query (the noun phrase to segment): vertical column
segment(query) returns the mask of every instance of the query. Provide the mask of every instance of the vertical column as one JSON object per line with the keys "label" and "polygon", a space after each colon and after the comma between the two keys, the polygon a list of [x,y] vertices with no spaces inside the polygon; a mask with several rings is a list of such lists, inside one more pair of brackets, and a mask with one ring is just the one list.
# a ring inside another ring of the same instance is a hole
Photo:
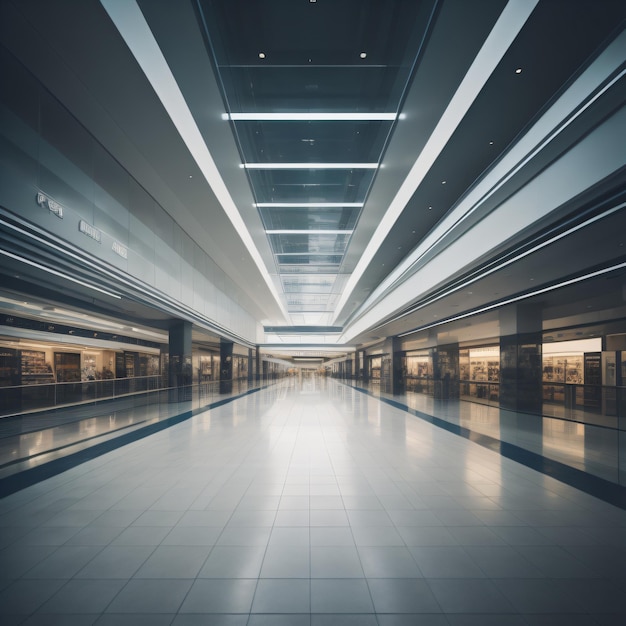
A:
{"label": "vertical column", "polygon": [[405,385],[403,374],[403,359],[404,355],[401,349],[401,342],[399,338],[395,337],[390,337],[385,340],[383,357],[381,367],[381,391],[394,395],[399,395],[404,393]]}
{"label": "vertical column", "polygon": [[232,387],[233,363],[232,359],[233,351],[233,342],[226,341],[222,339],[220,343],[220,394],[225,394],[232,393]]}
{"label": "vertical column", "polygon": [[256,383],[260,383],[263,374],[262,369],[262,364],[260,350],[257,345],[255,359],[255,363]]}
{"label": "vertical column", "polygon": [[522,304],[504,308],[500,313],[500,390],[499,399],[501,408],[529,413],[542,414],[542,329],[541,308]]}
{"label": "vertical column", "polygon": [[444,346],[440,346],[433,350],[433,376],[435,380],[434,396],[442,399],[459,398],[459,379],[460,375],[459,362],[459,347],[457,343]]}
{"label": "vertical column", "polygon": [[254,372],[256,363],[255,358],[255,350],[249,347],[248,354],[248,386],[251,387],[254,380]]}
{"label": "vertical column", "polygon": [[364,386],[367,386],[369,382],[369,366],[366,353],[364,349],[361,353],[361,363],[362,381]]}
{"label": "vertical column", "polygon": [[169,363],[168,368],[169,386],[178,389],[179,393],[176,396],[178,401],[191,398],[192,373],[192,323],[187,321],[178,320],[171,325],[169,331]]}

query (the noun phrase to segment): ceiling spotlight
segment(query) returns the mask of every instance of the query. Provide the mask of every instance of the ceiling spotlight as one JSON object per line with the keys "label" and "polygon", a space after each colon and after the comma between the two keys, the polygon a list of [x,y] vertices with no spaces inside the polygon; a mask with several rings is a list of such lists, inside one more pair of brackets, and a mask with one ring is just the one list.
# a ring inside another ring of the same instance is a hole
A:
{"label": "ceiling spotlight", "polygon": [[365,52],[361,52],[360,55],[359,55],[361,59],[365,59],[367,57],[367,53]]}
{"label": "ceiling spotlight", "polygon": [[515,71],[516,74],[521,74],[522,72],[522,68],[517,68]]}
{"label": "ceiling spotlight", "polygon": [[264,52],[260,52],[258,56],[259,56],[260,59],[265,59],[266,57],[265,53]]}

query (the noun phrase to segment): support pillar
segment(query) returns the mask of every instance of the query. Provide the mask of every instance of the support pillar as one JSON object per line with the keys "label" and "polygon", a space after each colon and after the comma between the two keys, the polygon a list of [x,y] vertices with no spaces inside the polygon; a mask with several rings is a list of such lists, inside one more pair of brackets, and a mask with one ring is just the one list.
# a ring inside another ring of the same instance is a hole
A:
{"label": "support pillar", "polygon": [[369,365],[367,360],[366,351],[361,351],[361,375],[362,373],[361,379],[364,386],[367,386],[369,379]]}
{"label": "support pillar", "polygon": [[187,321],[178,320],[170,326],[169,333],[169,337],[168,382],[170,387],[178,390],[175,401],[179,401],[191,399],[192,371],[192,323]]}
{"label": "support pillar", "polygon": [[233,352],[233,342],[221,340],[220,345],[220,394],[227,394],[232,393],[233,383],[232,379],[233,373],[233,362],[232,358]]}
{"label": "support pillar", "polygon": [[433,377],[435,382],[434,393],[434,397],[442,399],[458,399],[460,394],[459,385],[460,372],[459,361],[459,348],[458,344],[450,344],[443,346],[438,346],[433,352]]}
{"label": "support pillar", "polygon": [[256,363],[255,360],[255,350],[249,347],[248,352],[248,368],[247,370],[248,374],[247,378],[248,382],[248,387],[250,388],[254,380],[254,371]]}
{"label": "support pillar", "polygon": [[541,415],[543,402],[542,373],[542,329],[541,308],[522,304],[504,308],[500,313],[500,391],[499,398],[500,408]]}
{"label": "support pillar", "polygon": [[381,391],[393,395],[400,395],[404,393],[405,383],[403,376],[403,369],[402,364],[404,355],[401,349],[401,340],[397,337],[388,337],[385,341],[381,367]]}

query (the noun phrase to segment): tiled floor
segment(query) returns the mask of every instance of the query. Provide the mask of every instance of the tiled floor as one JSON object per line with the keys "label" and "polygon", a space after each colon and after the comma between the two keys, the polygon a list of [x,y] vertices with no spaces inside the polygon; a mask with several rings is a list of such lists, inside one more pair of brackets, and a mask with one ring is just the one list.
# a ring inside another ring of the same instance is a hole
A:
{"label": "tiled floor", "polygon": [[626,512],[339,383],[290,382],[239,399],[90,461],[0,500],[0,623],[38,625],[158,625],[395,626],[420,624],[426,626],[618,626],[626,623]]}

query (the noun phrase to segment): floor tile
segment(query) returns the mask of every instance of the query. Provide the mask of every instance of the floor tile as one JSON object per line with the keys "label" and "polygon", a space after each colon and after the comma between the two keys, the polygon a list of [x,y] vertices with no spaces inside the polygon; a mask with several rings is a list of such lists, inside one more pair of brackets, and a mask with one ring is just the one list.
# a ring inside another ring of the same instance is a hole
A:
{"label": "floor tile", "polygon": [[128,579],[133,576],[154,550],[154,546],[123,546],[108,546],[104,548],[82,569],[75,575],[79,578],[93,578],[97,579],[108,578]]}
{"label": "floor tile", "polygon": [[257,579],[197,579],[192,585],[180,609],[180,613],[249,613],[257,583]]}
{"label": "floor tile", "polygon": [[196,577],[209,554],[210,548],[199,546],[159,546],[154,551],[137,571],[133,578],[167,578],[172,579],[177,578],[190,579]]}
{"label": "floor tile", "polygon": [[476,579],[430,579],[428,584],[437,601],[445,613],[501,613],[505,614],[514,612],[513,606],[505,596],[492,581]]}
{"label": "floor tile", "polygon": [[310,583],[308,579],[259,579],[251,609],[251,613],[283,614],[310,613]]}
{"label": "floor tile", "polygon": [[364,574],[359,555],[356,548],[352,546],[342,546],[324,547],[313,546],[310,551],[311,565],[311,578],[359,578],[364,576]]}
{"label": "floor tile", "polygon": [[465,549],[459,546],[425,546],[420,547],[411,547],[410,550],[423,576],[427,578],[484,578],[485,574],[472,559]]}
{"label": "floor tile", "polygon": [[213,548],[197,576],[203,578],[257,578],[260,573],[261,567],[265,553],[265,547],[217,546]]}
{"label": "floor tile", "polygon": [[347,579],[316,579],[311,581],[311,613],[369,613],[373,612],[372,602],[366,581],[362,579],[353,580]]}
{"label": "floor tile", "polygon": [[561,613],[565,614],[572,613],[586,613],[582,605],[578,603],[574,590],[569,587],[568,581],[560,580],[531,580],[511,579],[509,580],[496,580],[495,583],[500,590],[508,599],[515,609],[523,614],[534,613]]}
{"label": "floor tile", "polygon": [[410,551],[405,547],[383,547],[359,546],[358,551],[366,578],[421,578],[422,575]]}
{"label": "floor tile", "polygon": [[308,547],[292,546],[287,550],[280,548],[268,548],[265,554],[261,571],[261,577],[266,578],[310,578],[310,552]]}
{"label": "floor tile", "polygon": [[351,530],[348,526],[342,527],[310,527],[310,540],[311,546],[355,546],[354,539]]}
{"label": "floor tile", "polygon": [[368,579],[368,583],[374,604],[377,613],[403,613],[407,614],[440,613],[441,609],[429,587],[423,579]]}
{"label": "floor tile", "polygon": [[58,614],[101,614],[125,585],[126,581],[112,579],[98,580],[85,580],[75,579],[69,581],[49,600],[40,607],[39,612],[47,614],[56,614],[58,619]]}
{"label": "floor tile", "polygon": [[47,557],[24,574],[24,578],[44,579],[51,578],[56,578],[67,579],[71,578],[97,555],[102,550],[102,546],[60,546],[57,550]]}

